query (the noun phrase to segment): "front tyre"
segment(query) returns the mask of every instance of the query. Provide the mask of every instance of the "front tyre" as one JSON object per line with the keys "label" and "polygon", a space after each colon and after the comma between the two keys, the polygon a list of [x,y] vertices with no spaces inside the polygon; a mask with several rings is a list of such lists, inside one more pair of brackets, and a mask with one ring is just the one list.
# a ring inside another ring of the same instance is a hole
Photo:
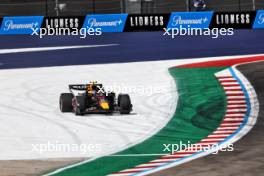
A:
{"label": "front tyre", "polygon": [[118,97],[118,105],[120,114],[129,114],[132,110],[132,106],[130,98],[128,94],[120,94]]}
{"label": "front tyre", "polygon": [[107,98],[109,105],[109,113],[113,113],[113,112],[115,109],[115,93],[111,92],[112,93],[108,93],[106,98]]}
{"label": "front tyre", "polygon": [[59,103],[61,112],[72,112],[73,108],[72,104],[73,94],[69,93],[62,93],[60,96]]}

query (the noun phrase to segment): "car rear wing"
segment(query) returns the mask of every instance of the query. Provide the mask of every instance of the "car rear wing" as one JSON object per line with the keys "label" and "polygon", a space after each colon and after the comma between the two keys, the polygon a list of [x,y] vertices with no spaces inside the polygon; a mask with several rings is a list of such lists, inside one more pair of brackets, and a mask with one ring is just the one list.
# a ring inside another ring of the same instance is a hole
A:
{"label": "car rear wing", "polygon": [[72,90],[81,90],[79,91],[87,90],[89,84],[75,84],[73,85],[69,85],[69,89]]}
{"label": "car rear wing", "polygon": [[[74,85],[69,85],[69,89],[71,90],[75,90],[82,91],[87,90],[88,86],[92,85],[90,84],[72,84]],[[98,91],[98,90],[102,90],[103,86],[102,84],[93,84],[94,87],[95,85],[95,90]]]}

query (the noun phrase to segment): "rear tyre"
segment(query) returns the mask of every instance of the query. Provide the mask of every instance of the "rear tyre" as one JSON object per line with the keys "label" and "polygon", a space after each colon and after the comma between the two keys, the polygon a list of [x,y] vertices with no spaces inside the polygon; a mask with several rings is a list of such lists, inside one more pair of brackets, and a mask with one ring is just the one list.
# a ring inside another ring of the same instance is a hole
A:
{"label": "rear tyre", "polygon": [[79,116],[83,115],[83,113],[85,109],[86,106],[85,101],[85,96],[76,96],[77,106],[76,110],[75,111],[75,115]]}
{"label": "rear tyre", "polygon": [[73,95],[70,93],[62,93],[60,96],[60,98],[59,103],[61,112],[72,112],[73,108],[72,103]]}
{"label": "rear tyre", "polygon": [[132,108],[132,106],[130,98],[128,94],[120,94],[118,97],[118,102],[119,110],[120,114],[129,114],[131,112]]}

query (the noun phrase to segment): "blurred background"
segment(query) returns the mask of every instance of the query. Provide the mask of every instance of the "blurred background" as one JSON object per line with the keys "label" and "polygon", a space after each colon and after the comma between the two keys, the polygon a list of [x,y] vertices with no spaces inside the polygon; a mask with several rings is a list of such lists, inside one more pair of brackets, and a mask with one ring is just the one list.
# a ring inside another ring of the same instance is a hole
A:
{"label": "blurred background", "polygon": [[[142,14],[169,13],[173,11],[195,11],[195,2],[200,0],[22,0],[0,0],[0,16],[31,15],[59,16],[83,16],[87,14],[118,13],[125,13],[134,14],[132,13]],[[260,9],[264,9],[264,0],[203,0],[206,6],[203,10],[222,11],[251,11]]]}

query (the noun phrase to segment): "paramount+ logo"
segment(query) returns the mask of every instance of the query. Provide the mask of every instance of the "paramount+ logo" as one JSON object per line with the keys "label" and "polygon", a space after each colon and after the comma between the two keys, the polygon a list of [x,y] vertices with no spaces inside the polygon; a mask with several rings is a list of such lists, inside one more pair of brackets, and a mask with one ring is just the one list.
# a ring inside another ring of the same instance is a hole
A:
{"label": "paramount+ logo", "polygon": [[122,19],[111,21],[97,21],[97,19],[96,18],[92,18],[88,20],[88,22],[87,26],[90,27],[117,27],[123,23]]}
{"label": "paramount+ logo", "polygon": [[173,12],[171,15],[170,20],[168,24],[168,28],[202,28],[200,29],[208,28],[210,24],[213,13],[214,12]]}
{"label": "paramount+ logo", "polygon": [[0,30],[0,34],[31,34],[32,32],[32,28],[40,28],[41,25],[43,20],[43,16],[18,16],[14,17],[4,17],[2,23]]}
{"label": "paramount+ logo", "polygon": [[253,28],[257,29],[261,29],[262,28],[263,30],[264,26],[264,10],[259,10],[257,13],[254,23]]}
{"label": "paramount+ logo", "polygon": [[208,21],[208,18],[207,17],[195,19],[183,19],[182,16],[174,16],[173,19],[172,26],[174,26],[186,24],[192,25],[195,24],[202,24]]}
{"label": "paramount+ logo", "polygon": [[102,32],[123,32],[125,24],[125,22],[127,18],[127,14],[106,14],[108,15],[102,14],[95,14],[93,15],[87,15],[83,26],[87,28],[91,28],[95,29],[97,28],[101,28]]}
{"label": "paramount+ logo", "polygon": [[20,24],[22,23],[16,23],[12,20],[9,20],[5,21],[3,30],[6,31],[17,29],[28,29],[35,28],[39,25],[38,22],[26,23],[22,24],[24,23]]}
{"label": "paramount+ logo", "polygon": [[260,14],[257,20],[257,23],[261,25],[264,25],[264,12]]}

